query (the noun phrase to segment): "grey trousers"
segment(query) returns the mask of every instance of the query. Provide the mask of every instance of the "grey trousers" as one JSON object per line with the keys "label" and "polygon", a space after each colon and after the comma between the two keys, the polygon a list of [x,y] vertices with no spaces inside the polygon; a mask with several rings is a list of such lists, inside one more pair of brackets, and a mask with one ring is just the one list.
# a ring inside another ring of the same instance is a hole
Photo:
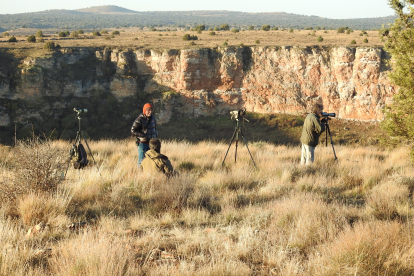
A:
{"label": "grey trousers", "polygon": [[302,144],[302,145],[301,164],[304,165],[304,164],[308,165],[314,162],[314,157],[315,147],[312,147],[308,145]]}

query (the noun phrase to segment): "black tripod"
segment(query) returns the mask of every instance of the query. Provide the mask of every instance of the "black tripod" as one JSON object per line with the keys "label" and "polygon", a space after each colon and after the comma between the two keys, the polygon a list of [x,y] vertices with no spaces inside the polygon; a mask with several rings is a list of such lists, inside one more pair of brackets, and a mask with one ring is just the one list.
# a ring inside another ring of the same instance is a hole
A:
{"label": "black tripod", "polygon": [[[86,109],[78,109],[74,108],[74,111],[77,112],[76,118],[78,121],[78,126],[79,126],[75,140],[71,150],[70,149],[70,154],[67,167],[65,174],[65,178],[72,158],[75,154],[75,153],[80,154],[77,150],[80,147],[78,147],[80,143],[81,145],[82,138],[85,142],[85,143],[94,162],[94,164],[97,164],[91,151],[86,138],[81,130],[81,118],[80,114],[88,112],[88,110]],[[100,173],[98,166],[97,169],[101,177],[103,176]],[[87,160],[86,163],[84,166],[88,165],[87,164]],[[79,169],[81,168],[80,166]]]}
{"label": "black tripod", "polygon": [[332,147],[336,162],[338,159],[335,152],[334,145],[332,138],[332,137],[329,126],[329,120],[332,120],[328,117],[326,117],[326,120],[324,122],[326,130],[326,148],[328,145],[328,134],[329,134]]}
{"label": "black tripod", "polygon": [[232,137],[227,151],[222,163],[222,167],[223,166],[228,153],[230,149],[231,145],[235,138],[235,147],[236,145],[235,152],[235,162],[236,164],[237,155],[237,151],[239,138],[239,134],[241,135],[243,139],[247,149],[249,153],[255,167],[256,167],[256,165],[254,161],[250,151],[248,147],[247,142],[241,129],[239,125],[239,119],[240,117],[243,122],[244,120],[249,121],[243,117],[245,116],[238,117],[236,119],[236,127]]}

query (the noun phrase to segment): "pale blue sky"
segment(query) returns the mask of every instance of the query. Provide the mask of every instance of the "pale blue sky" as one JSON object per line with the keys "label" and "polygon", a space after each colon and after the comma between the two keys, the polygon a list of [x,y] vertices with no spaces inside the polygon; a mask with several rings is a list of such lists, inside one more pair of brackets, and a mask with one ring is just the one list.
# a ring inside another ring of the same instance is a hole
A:
{"label": "pale blue sky", "polygon": [[389,6],[387,0],[249,0],[211,0],[205,1],[201,0],[162,0],[150,1],[146,0],[142,1],[120,0],[74,0],[68,1],[46,0],[14,0],[0,6],[0,14],[9,14],[31,12],[53,9],[71,9],[71,10],[104,5],[115,5],[136,11],[173,11],[196,10],[224,10],[248,12],[283,12],[307,15],[314,15],[322,17],[338,19],[351,18],[382,17],[395,14]]}

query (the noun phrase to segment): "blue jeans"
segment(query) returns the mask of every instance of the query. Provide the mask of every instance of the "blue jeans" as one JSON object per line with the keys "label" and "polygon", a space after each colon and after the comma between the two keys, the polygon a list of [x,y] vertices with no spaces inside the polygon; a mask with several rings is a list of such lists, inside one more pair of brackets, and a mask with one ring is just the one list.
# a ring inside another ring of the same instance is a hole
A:
{"label": "blue jeans", "polygon": [[145,157],[145,152],[149,150],[149,144],[141,143],[138,146],[138,167],[139,167],[142,161]]}

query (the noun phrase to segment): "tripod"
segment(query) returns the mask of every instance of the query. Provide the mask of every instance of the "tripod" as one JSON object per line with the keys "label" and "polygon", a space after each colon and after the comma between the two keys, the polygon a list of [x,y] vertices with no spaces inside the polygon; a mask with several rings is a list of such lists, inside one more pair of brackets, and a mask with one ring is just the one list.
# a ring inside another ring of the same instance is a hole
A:
{"label": "tripod", "polygon": [[[72,158],[75,154],[76,150],[81,143],[82,139],[86,142],[85,143],[94,162],[94,164],[98,164],[96,162],[89,146],[86,138],[81,130],[81,118],[80,114],[85,112],[86,114],[87,110],[88,109],[78,109],[74,108],[74,111],[77,112],[76,118],[78,121],[78,126],[79,126],[75,140],[71,150],[70,149],[70,154],[67,167],[65,174],[65,178]],[[98,166],[97,169],[101,177],[103,176],[100,173]],[[84,166],[88,165],[87,164],[87,160],[86,163]],[[79,152],[76,154],[80,154]],[[80,166],[79,169],[81,168]]]}
{"label": "tripod", "polygon": [[[231,146],[232,143],[235,139],[235,147],[236,145],[235,152],[235,162],[236,164],[237,156],[237,151],[239,138],[239,134],[241,135],[248,151],[255,167],[256,167],[256,165],[254,161],[250,151],[248,147],[247,142],[241,129],[239,125],[239,120],[237,116],[236,121],[236,127],[232,137],[227,151],[222,163],[222,167],[223,166],[226,158]],[[244,121],[244,120],[249,121],[243,117],[245,116],[241,116],[241,120]]]}
{"label": "tripod", "polygon": [[332,138],[332,137],[329,126],[329,120],[332,120],[328,117],[326,117],[326,121],[324,122],[326,129],[326,148],[328,145],[328,134],[329,134],[332,147],[336,162],[337,160],[338,162],[338,159],[335,152],[334,145]]}

